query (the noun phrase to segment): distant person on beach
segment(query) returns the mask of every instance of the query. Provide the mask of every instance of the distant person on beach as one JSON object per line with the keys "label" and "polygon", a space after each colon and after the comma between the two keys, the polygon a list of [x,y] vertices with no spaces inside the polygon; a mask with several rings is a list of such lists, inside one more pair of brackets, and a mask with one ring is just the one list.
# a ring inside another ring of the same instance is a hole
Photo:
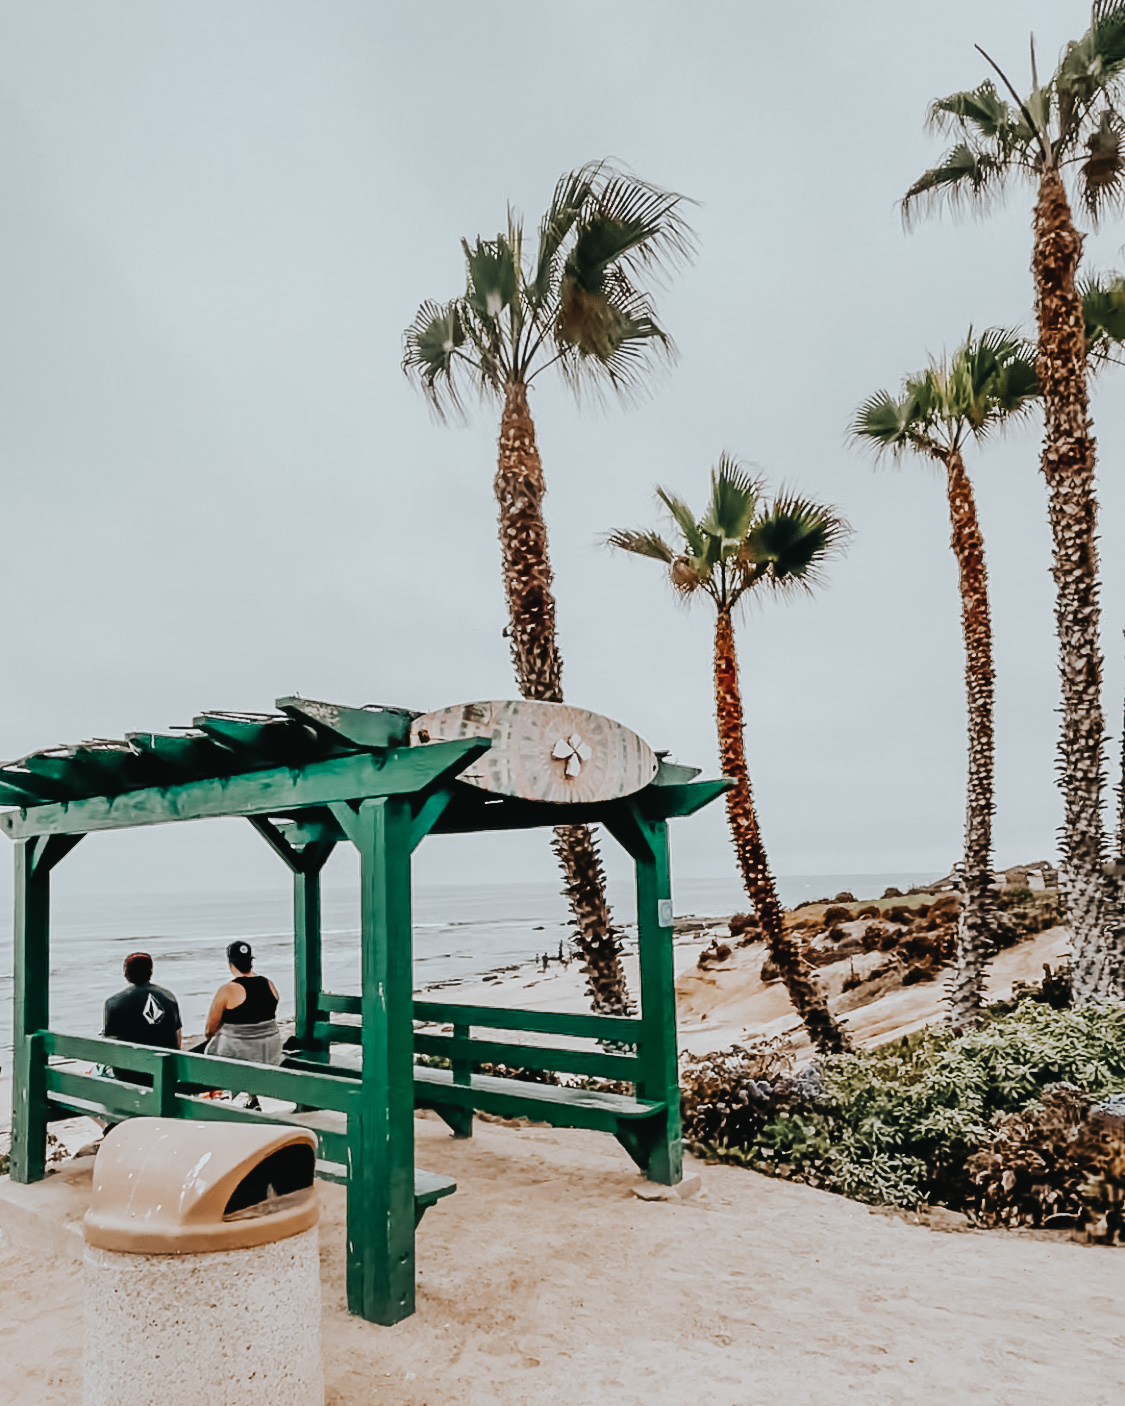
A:
{"label": "distant person on beach", "polygon": [[282,1055],[282,1039],[275,1017],[279,998],[277,990],[270,980],[253,972],[253,957],[250,945],[243,941],[234,941],[227,947],[227,957],[232,979],[219,988],[211,1004],[205,1031],[207,1038],[206,1053],[231,1059],[268,1064],[280,1064]]}
{"label": "distant person on beach", "polygon": [[[110,1039],[167,1049],[179,1049],[182,1042],[181,1018],[177,1000],[168,990],[152,983],[153,959],[148,953],[134,951],[124,961],[124,974],[129,985],[106,1001],[104,1009],[103,1036]],[[151,1084],[151,1076],[114,1068],[114,1076],[134,1083]]]}

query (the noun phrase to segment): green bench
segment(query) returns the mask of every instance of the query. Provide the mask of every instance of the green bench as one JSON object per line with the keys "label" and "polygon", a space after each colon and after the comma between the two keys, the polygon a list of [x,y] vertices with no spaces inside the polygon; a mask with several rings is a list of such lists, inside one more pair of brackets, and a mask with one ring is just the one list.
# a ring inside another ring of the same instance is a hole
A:
{"label": "green bench", "polygon": [[[35,1039],[48,1123],[77,1115],[117,1122],[135,1116],[183,1117],[207,1121],[252,1122],[302,1127],[314,1132],[318,1140],[317,1174],[321,1179],[347,1185],[354,1154],[349,1141],[349,1117],[356,1114],[360,1092],[355,1084],[343,1085],[323,1065],[316,1069],[281,1068],[110,1041],[44,1032]],[[414,1171],[414,1217],[416,1226],[428,1208],[457,1189],[454,1180],[416,1167]],[[291,1114],[249,1109],[199,1095],[206,1089],[237,1090],[294,1103],[303,1110]],[[105,1065],[151,1075],[152,1088],[100,1074],[83,1072],[51,1062],[50,1056]]]}
{"label": "green bench", "polygon": [[[555,1126],[607,1132],[614,1136],[642,1171],[654,1181],[679,1181],[678,1087],[669,1090],[663,1064],[651,1058],[652,1025],[639,1018],[473,1006],[415,1000],[415,1060],[413,1075],[415,1107],[436,1111],[458,1137],[471,1136],[474,1112],[509,1118],[523,1117]],[[359,1013],[359,997],[322,993],[315,1031],[320,1049],[300,1052],[286,1061],[288,1067],[327,1071],[345,1079],[359,1079],[360,1069],[331,1061],[331,1045],[361,1043],[360,1025],[331,1020],[332,1015],[354,1016]],[[566,1073],[634,1085],[634,1094],[540,1082],[518,1077],[525,1070]],[[546,1045],[495,1037],[501,1032],[562,1037],[571,1043]],[[517,1071],[516,1077],[501,1077],[480,1068],[500,1065]],[[434,1026],[451,1026],[451,1032],[435,1030]],[[656,1053],[663,1060],[662,1040]]]}
{"label": "green bench", "polygon": [[459,1137],[470,1135],[472,1112],[483,1112],[504,1117],[524,1117],[554,1126],[611,1132],[642,1170],[647,1170],[655,1147],[665,1135],[667,1104],[613,1093],[472,1073],[467,1083],[456,1081],[452,1070],[415,1065],[415,1106],[435,1110]]}

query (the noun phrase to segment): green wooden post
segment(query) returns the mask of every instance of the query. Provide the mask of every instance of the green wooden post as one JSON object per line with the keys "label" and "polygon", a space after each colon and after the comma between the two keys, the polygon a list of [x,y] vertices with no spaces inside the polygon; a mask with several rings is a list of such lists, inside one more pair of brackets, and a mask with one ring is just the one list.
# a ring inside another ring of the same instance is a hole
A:
{"label": "green wooden post", "polygon": [[328,1042],[316,1033],[322,988],[321,871],[334,846],[332,841],[312,843],[306,847],[301,866],[293,871],[294,895],[294,960],[296,1023],[296,1038],[302,1049],[324,1051],[329,1048]]}
{"label": "green wooden post", "polygon": [[362,1023],[363,1074],[359,1116],[349,1119],[348,1249],[347,1282],[349,1309],[367,1320],[388,1325],[402,1320],[414,1312],[414,1201],[411,859],[411,812],[406,799],[391,797],[363,801],[346,827],[359,848],[361,861]]}
{"label": "green wooden post", "polygon": [[[438,1110],[440,1115],[451,1129],[455,1138],[468,1138],[472,1136],[473,1128],[474,1110],[470,1107],[448,1105]],[[455,1084],[470,1086],[472,1077],[472,1060],[467,1057],[459,1057],[455,1055],[451,1061],[453,1080]],[[454,1023],[452,1031],[454,1039],[468,1040],[471,1034],[471,1025]]]}
{"label": "green wooden post", "polygon": [[636,879],[641,1006],[641,1044],[642,1076],[636,1087],[639,1097],[667,1104],[667,1113],[648,1149],[646,1175],[649,1180],[671,1186],[682,1180],[682,1154],[678,1070],[674,957],[669,855],[666,821],[645,818],[634,805],[606,823],[635,861]]}
{"label": "green wooden post", "polygon": [[674,950],[667,822],[659,821],[645,823],[649,854],[636,860],[639,958],[642,1011],[642,1061],[645,1077],[638,1091],[642,1097],[667,1101],[668,1109],[663,1137],[654,1145],[647,1170],[648,1179],[671,1186],[682,1180],[682,1157],[675,994]]}
{"label": "green wooden post", "polygon": [[[454,1055],[451,1061],[453,1081],[459,1084],[467,1085],[471,1084],[472,1064],[471,1058]],[[469,1040],[471,1033],[471,1026],[465,1024],[453,1023],[452,1032],[454,1040]]]}
{"label": "green wooden post", "polygon": [[45,1086],[46,1052],[36,1033],[49,1029],[50,913],[50,868],[81,839],[81,835],[63,839],[44,837],[22,841],[15,844],[12,1139],[10,1174],[15,1182],[32,1182],[44,1178],[48,1106]]}
{"label": "green wooden post", "polygon": [[159,1051],[158,1060],[153,1076],[154,1103],[157,1116],[170,1118],[178,1116],[179,1108],[177,1099],[178,1065],[178,1056],[173,1051]]}
{"label": "green wooden post", "polygon": [[268,817],[250,814],[247,819],[292,872],[294,889],[294,976],[296,1037],[302,1049],[324,1051],[329,1048],[327,1041],[317,1034],[322,981],[320,874],[336,843],[335,839],[318,839],[296,848]]}

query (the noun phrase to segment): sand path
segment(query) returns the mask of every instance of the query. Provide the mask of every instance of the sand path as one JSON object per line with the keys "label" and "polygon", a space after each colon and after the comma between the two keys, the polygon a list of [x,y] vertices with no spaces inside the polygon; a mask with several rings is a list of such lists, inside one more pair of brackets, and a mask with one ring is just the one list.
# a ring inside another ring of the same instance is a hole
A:
{"label": "sand path", "polygon": [[[610,1400],[623,1406],[736,1406],[967,1401],[1024,1406],[1080,1400],[1090,1406],[1121,1402],[1125,1337],[1120,1314],[1125,1254],[998,1233],[938,1233],[822,1192],[729,1167],[701,1167],[702,1192],[684,1201],[648,1203],[631,1195],[638,1179],[612,1141],[599,1135],[483,1124],[470,1142],[454,1142],[432,1118],[418,1118],[419,1163],[456,1176],[459,1191],[426,1216],[419,1233],[419,1312],[395,1329],[380,1329],[346,1316],[343,1300],[343,1198],[339,1188],[324,1187],[323,1266],[328,1406],[597,1406]],[[82,1286],[74,1264],[31,1255],[0,1245],[0,1399],[8,1406],[78,1406]]]}

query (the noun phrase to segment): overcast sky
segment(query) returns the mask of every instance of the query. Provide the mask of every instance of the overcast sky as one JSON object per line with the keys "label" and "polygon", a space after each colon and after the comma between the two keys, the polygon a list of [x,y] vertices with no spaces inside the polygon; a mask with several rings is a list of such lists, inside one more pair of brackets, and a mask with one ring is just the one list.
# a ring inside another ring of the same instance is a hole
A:
{"label": "overcast sky", "polygon": [[[931,220],[904,234],[896,201],[941,148],[923,126],[927,101],[986,76],[977,41],[1024,79],[1029,28],[1045,64],[1088,23],[1088,7],[1068,0],[822,3],[405,3],[10,0],[3,6],[0,414],[5,486],[0,754],[185,722],[204,708],[267,710],[279,694],[425,708],[513,693],[492,497],[497,409],[484,405],[465,428],[437,426],[400,370],[401,334],[422,298],[446,299],[464,287],[460,237],[496,234],[510,201],[534,226],[560,172],[605,155],[697,201],[698,258],[659,298],[680,357],[641,405],[582,410],[545,377],[534,388],[569,701],[611,715],[714,775],[709,611],[675,607],[654,564],[610,554],[598,542],[607,528],[658,523],[655,483],[701,503],[710,466],[724,448],[843,510],[856,530],[850,553],[814,600],[752,611],[739,631],[751,767],[770,855],[781,874],[947,869],[961,845],[965,742],[958,596],[942,483],[921,465],[877,472],[844,434],[857,403],[979,327],[1031,323],[1029,192],[1021,187],[986,221]],[[1057,699],[1046,507],[1035,424],[971,457],[989,556],[997,647],[997,861],[1053,856],[1060,811],[1053,778]],[[246,825],[214,824],[89,840],[67,862],[71,884],[258,885],[278,867]],[[442,842],[421,860],[428,877],[551,877],[545,839],[524,836],[510,846]],[[1104,541],[1125,530],[1123,372],[1110,371],[1095,393]],[[1106,704],[1113,736],[1121,734],[1122,555],[1104,551]],[[678,871],[705,876],[730,869],[720,810],[716,808],[675,831]],[[1124,238],[1117,218],[1087,246],[1093,264],[1114,267]]]}

